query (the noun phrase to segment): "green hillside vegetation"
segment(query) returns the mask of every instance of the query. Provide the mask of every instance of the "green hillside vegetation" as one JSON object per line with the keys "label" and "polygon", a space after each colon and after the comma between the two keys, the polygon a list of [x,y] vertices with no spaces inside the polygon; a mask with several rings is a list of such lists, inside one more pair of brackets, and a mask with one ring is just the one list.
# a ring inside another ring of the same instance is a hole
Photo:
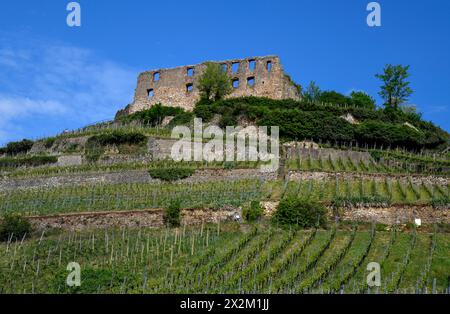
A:
{"label": "green hillside vegetation", "polygon": [[[357,106],[353,104],[311,103],[306,101],[284,100],[274,100],[266,98],[248,97],[222,100],[216,102],[204,101],[199,102],[194,109],[194,113],[206,121],[210,121],[216,113],[221,115],[221,124],[226,124],[232,122],[235,126],[242,116],[262,126],[280,126],[280,136],[285,140],[300,140],[311,139],[318,142],[329,143],[356,143],[360,146],[391,148],[399,147],[419,151],[423,149],[435,149],[449,142],[449,134],[430,122],[423,121],[418,114],[395,110],[378,109]],[[357,120],[359,124],[352,124],[340,117],[350,114]],[[409,123],[414,126],[416,130],[404,124]]]}

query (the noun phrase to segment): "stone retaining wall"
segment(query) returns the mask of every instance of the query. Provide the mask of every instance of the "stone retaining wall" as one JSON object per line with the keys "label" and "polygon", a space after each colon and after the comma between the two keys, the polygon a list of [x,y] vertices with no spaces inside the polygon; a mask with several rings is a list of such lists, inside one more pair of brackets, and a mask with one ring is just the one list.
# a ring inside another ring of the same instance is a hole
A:
{"label": "stone retaining wall", "polygon": [[[155,209],[151,210],[147,210],[124,212],[114,212],[92,213],[48,216],[43,216],[29,217],[34,228],[38,230],[59,229],[63,229],[77,231],[110,227],[130,227],[128,228],[145,227],[158,228],[164,226],[163,216],[165,211],[161,209]],[[181,225],[193,225],[205,223],[216,223],[224,221],[230,221],[237,212],[233,210],[227,210],[215,211],[206,209],[204,210],[182,210],[182,216]]]}

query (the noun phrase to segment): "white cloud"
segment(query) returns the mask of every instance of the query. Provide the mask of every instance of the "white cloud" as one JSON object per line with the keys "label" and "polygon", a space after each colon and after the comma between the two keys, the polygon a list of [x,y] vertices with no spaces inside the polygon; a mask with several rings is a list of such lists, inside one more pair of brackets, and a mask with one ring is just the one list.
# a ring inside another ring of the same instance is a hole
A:
{"label": "white cloud", "polygon": [[[0,48],[0,145],[10,140],[16,140],[25,137],[35,137],[41,134],[34,134],[37,127],[43,135],[60,131],[50,122],[56,118],[59,123],[67,121],[67,128],[78,126],[114,117],[116,111],[131,102],[137,71],[101,57],[90,50],[59,43],[39,42],[31,42],[16,40],[5,40],[0,37],[0,45],[5,48]],[[43,125],[35,125],[31,128],[32,123],[39,123]],[[35,121],[38,116],[39,122]]]}

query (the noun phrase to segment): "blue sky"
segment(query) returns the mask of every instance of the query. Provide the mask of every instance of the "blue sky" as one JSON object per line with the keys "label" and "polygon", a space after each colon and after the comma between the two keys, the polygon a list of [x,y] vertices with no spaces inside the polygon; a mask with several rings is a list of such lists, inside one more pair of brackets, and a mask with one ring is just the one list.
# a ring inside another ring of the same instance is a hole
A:
{"label": "blue sky", "polygon": [[116,111],[131,102],[138,73],[148,69],[198,63],[204,61],[273,54],[279,55],[286,71],[299,83],[305,86],[314,79],[322,89],[332,89],[345,93],[355,90],[363,90],[377,97],[380,83],[374,76],[386,63],[411,65],[411,86],[415,91],[410,100],[423,114],[425,119],[433,121],[449,132],[450,96],[450,1],[444,0],[423,1],[393,0],[378,1],[382,9],[382,27],[370,29],[366,23],[368,0],[223,0],[159,1],[137,0],[79,0],[82,11],[82,27],[70,29],[66,24],[68,0],[4,0],[0,5],[0,145],[27,137],[34,139],[114,117]]}

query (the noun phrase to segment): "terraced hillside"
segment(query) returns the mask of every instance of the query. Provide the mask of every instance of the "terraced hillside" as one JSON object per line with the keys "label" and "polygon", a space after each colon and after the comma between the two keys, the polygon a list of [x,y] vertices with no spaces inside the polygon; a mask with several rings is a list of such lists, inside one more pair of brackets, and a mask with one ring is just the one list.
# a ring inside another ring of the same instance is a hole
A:
{"label": "terraced hillside", "polygon": [[[30,222],[33,230],[20,237],[9,234],[0,245],[0,293],[334,293],[449,293],[450,257],[450,209],[449,152],[428,150],[424,139],[420,150],[393,149],[374,144],[356,145],[329,141],[320,143],[284,141],[281,150],[280,170],[269,172],[260,171],[261,162],[174,162],[167,159],[173,140],[169,138],[171,129],[154,123],[147,124],[115,120],[42,140],[12,143],[0,151],[0,224],[12,215]],[[293,198],[324,207],[328,228],[298,229],[298,223],[283,228],[273,221],[281,201]],[[67,266],[71,261],[81,264],[83,285],[77,289],[66,286]],[[381,271],[381,286],[369,287],[367,283],[367,265],[372,262],[380,263]],[[179,207],[179,225],[170,227],[166,217],[174,203]],[[245,212],[255,204],[261,211],[254,224]],[[345,109],[326,106],[308,107],[303,109],[336,110],[340,113]],[[187,118],[187,124],[194,114],[184,113],[172,121]],[[436,143],[444,144],[445,134]],[[347,122],[338,120],[337,128]]]}

